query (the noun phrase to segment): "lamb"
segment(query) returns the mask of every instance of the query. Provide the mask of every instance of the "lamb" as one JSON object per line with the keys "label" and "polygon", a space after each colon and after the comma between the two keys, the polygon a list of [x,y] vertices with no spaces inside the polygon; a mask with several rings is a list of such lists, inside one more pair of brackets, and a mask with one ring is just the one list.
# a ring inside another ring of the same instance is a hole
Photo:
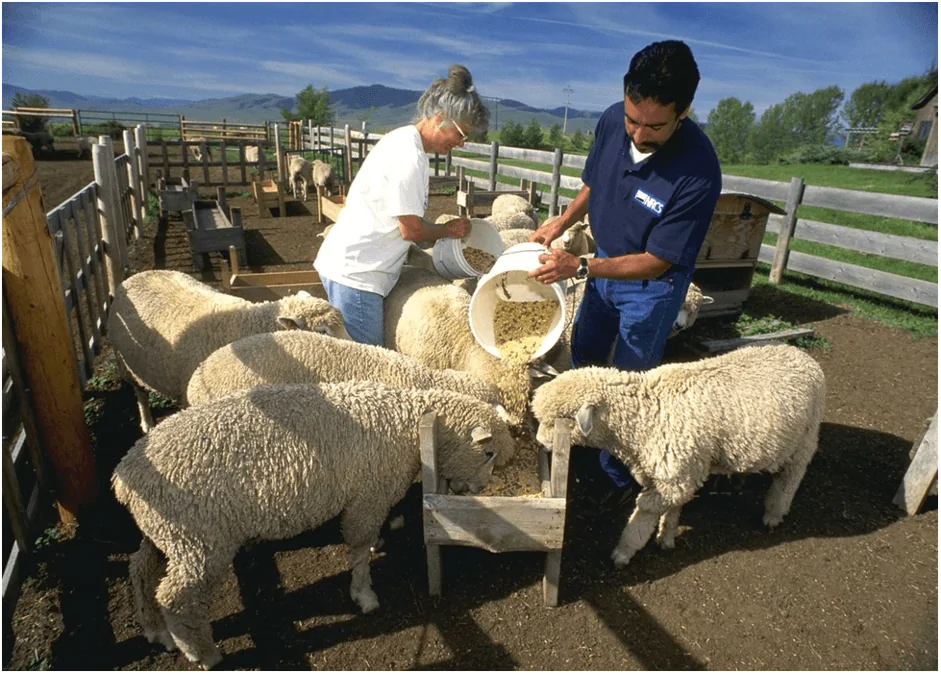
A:
{"label": "lamb", "polygon": [[495,213],[487,217],[488,222],[498,231],[514,229],[527,229],[531,231],[535,230],[537,226],[537,222],[533,217],[522,212],[502,212],[500,213]]}
{"label": "lamb", "polygon": [[455,492],[479,492],[489,482],[497,457],[514,443],[506,426],[487,404],[465,395],[439,390],[393,389],[373,382],[347,382],[316,385],[261,386],[174,414],[137,442],[116,467],[111,482],[116,499],[127,507],[143,534],[140,549],[131,556],[129,571],[139,621],[147,639],[172,649],[179,647],[185,656],[208,670],[223,658],[213,639],[207,613],[213,589],[243,544],[259,539],[275,540],[296,536],[339,515],[343,537],[349,547],[352,570],[351,597],[365,614],[380,606],[371,585],[368,558],[391,507],[403,498],[420,468],[419,423],[426,410],[437,412],[437,443],[440,471]]}
{"label": "lamb", "polygon": [[470,296],[467,292],[435,274],[419,268],[406,266],[402,270],[399,281],[386,298],[384,306],[385,346],[415,359],[426,367],[433,369],[452,369],[470,372],[482,379],[496,384],[501,390],[504,405],[510,414],[519,419],[523,419],[527,410],[531,386],[530,376],[539,377],[548,371],[540,364],[531,370],[526,364],[515,365],[493,356],[477,343],[471,331],[468,319]]}
{"label": "lamb", "polygon": [[607,449],[627,466],[641,487],[635,508],[611,556],[616,566],[623,566],[645,545],[659,522],[657,542],[663,549],[673,548],[681,509],[710,475],[768,471],[775,475],[765,501],[764,524],[770,528],[781,524],[815,451],[826,398],[825,378],[819,364],[795,346],[779,345],[751,346],[697,362],[669,364],[644,372],[624,372],[609,368],[589,367],[566,372],[537,390],[531,407],[540,424],[536,439],[550,449],[555,418],[573,418],[572,444]]}
{"label": "lamb", "polygon": [[523,213],[535,219],[535,208],[528,200],[518,195],[510,194],[506,194],[497,196],[492,205],[491,214],[496,215],[504,213]]}
{"label": "lamb", "polygon": [[499,414],[506,414],[501,404],[501,391],[494,385],[466,372],[451,370],[430,370],[411,358],[384,348],[345,340],[337,340],[325,335],[303,331],[281,331],[274,333],[262,333],[240,339],[218,349],[197,367],[188,384],[186,398],[190,405],[198,405],[221,397],[229,393],[263,384],[311,384],[359,379],[367,379],[394,387],[424,389],[438,388],[468,395],[493,405]]}
{"label": "lamb", "polygon": [[[194,158],[198,161],[202,161],[203,157],[201,147],[201,145],[189,145],[189,149]],[[205,136],[199,136],[195,137],[191,137],[186,140],[189,142],[193,142],[205,144],[207,140]],[[213,161],[212,152],[212,148],[207,143],[206,148],[206,154],[210,162]]]}
{"label": "lamb", "polygon": [[587,221],[579,221],[571,226],[559,237],[551,243],[551,248],[564,250],[576,256],[580,257],[589,254],[594,254],[596,250],[596,245],[594,240],[588,230],[589,226]]}
{"label": "lamb", "polygon": [[313,183],[323,189],[326,196],[330,196],[339,191],[340,187],[339,179],[334,170],[333,166],[315,158],[312,163],[311,174]]}
{"label": "lamb", "polygon": [[669,337],[674,337],[682,331],[691,328],[696,321],[702,306],[708,305],[714,303],[714,298],[709,296],[705,296],[699,286],[694,283],[690,283],[686,297],[675,321]]}
{"label": "lamb", "polygon": [[312,179],[311,173],[312,169],[311,163],[301,156],[296,154],[289,157],[287,166],[288,182],[291,187],[294,198],[297,199],[297,185],[300,181],[302,188],[302,195],[305,202],[308,200],[308,186]]}
{"label": "lamb", "polygon": [[154,425],[144,387],[185,404],[186,387],[197,366],[217,348],[246,336],[283,329],[299,329],[325,333],[343,339],[349,339],[341,313],[325,301],[303,293],[264,303],[255,303],[219,292],[181,272],[161,270],[139,272],[125,280],[118,288],[109,315],[107,333],[118,357],[118,368],[123,378],[134,386],[141,417],[141,428],[146,434]]}
{"label": "lamb", "polygon": [[90,158],[92,155],[92,149],[93,145],[97,144],[98,140],[97,138],[88,136],[80,136],[76,138],[76,147],[77,157],[80,158],[87,154]]}

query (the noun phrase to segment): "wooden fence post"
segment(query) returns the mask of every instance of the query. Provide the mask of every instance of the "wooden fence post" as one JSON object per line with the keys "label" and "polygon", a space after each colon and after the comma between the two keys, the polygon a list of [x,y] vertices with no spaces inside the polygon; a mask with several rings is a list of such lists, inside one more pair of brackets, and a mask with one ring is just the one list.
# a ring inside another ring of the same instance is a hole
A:
{"label": "wooden fence post", "polygon": [[142,193],[138,168],[137,151],[133,131],[126,128],[123,132],[123,138],[125,147],[125,151],[129,159],[128,170],[129,174],[128,179],[131,190],[131,206],[132,216],[134,220],[133,230],[135,239],[140,239],[140,229],[143,222]]}
{"label": "wooden fence post", "polygon": [[548,208],[548,217],[552,217],[556,215],[558,208],[558,203],[561,174],[561,170],[563,155],[561,148],[556,148],[553,160],[552,180],[551,184],[550,201]]}
{"label": "wooden fence post", "polygon": [[450,150],[445,157],[445,175],[450,177],[452,166],[452,154]]}
{"label": "wooden fence post", "polygon": [[147,143],[146,128],[142,125],[138,125],[135,130],[137,147],[139,152],[138,160],[139,172],[142,190],[141,197],[143,210],[146,215],[147,208],[147,198],[150,191],[150,177],[148,147]]}
{"label": "wooden fence post", "polygon": [[773,262],[770,272],[769,281],[775,284],[780,283],[787,265],[789,250],[789,242],[795,230],[797,219],[797,211],[802,199],[804,190],[804,180],[800,177],[792,177],[787,198],[785,220],[778,235]]}
{"label": "wooden fence post", "polygon": [[284,189],[284,178],[283,159],[279,128],[279,124],[274,124],[273,128],[275,143],[276,163],[277,167],[279,191]]}
{"label": "wooden fence post", "polygon": [[496,189],[497,161],[499,149],[499,145],[497,141],[493,141],[491,145],[490,165],[489,186],[489,191],[495,191]]}
{"label": "wooden fence post", "polygon": [[103,164],[106,176],[105,184],[106,194],[112,203],[112,211],[113,219],[111,223],[115,237],[114,244],[120,266],[122,281],[128,267],[127,248],[127,223],[125,222],[118,185],[114,150],[112,140],[109,136],[104,135],[99,137],[100,144],[104,145],[107,153],[107,157]]}
{"label": "wooden fence post", "polygon": [[[314,144],[313,127],[312,120],[310,117],[308,120],[308,129],[309,145],[307,149],[314,150]],[[318,129],[319,131],[319,126]]]}
{"label": "wooden fence post", "polygon": [[185,140],[185,132],[184,128],[185,120],[185,116],[181,115],[179,117],[180,141]]}
{"label": "wooden fence post", "polygon": [[108,150],[103,144],[94,144],[92,148],[93,165],[96,184],[98,208],[101,224],[101,237],[103,243],[108,284],[109,299],[108,303],[109,307],[118,287],[123,280],[124,276],[119,253],[115,240],[117,236],[116,217],[109,183],[107,167],[108,157]]}
{"label": "wooden fence post", "polygon": [[18,167],[17,179],[3,193],[2,246],[3,284],[13,327],[22,348],[23,369],[35,407],[39,431],[56,476],[56,500],[60,518],[65,522],[75,522],[79,508],[94,501],[98,493],[89,433],[84,421],[82,395],[67,320],[61,283],[38,183],[33,182],[34,162],[29,144],[21,137],[3,137],[3,152],[12,156]]}
{"label": "wooden fence post", "polygon": [[351,132],[349,124],[346,124],[344,128],[345,142],[345,155],[344,159],[346,168],[347,180],[351,182],[353,178],[352,163],[352,151]]}

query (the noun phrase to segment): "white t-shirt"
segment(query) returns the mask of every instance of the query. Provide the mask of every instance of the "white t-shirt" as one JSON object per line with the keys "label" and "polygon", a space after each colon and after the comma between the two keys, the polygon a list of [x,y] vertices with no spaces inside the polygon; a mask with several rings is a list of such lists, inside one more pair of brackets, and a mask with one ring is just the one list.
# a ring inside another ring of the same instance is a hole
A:
{"label": "white t-shirt", "polygon": [[634,163],[637,164],[651,156],[654,152],[647,153],[643,153],[637,149],[632,140],[630,142],[630,151],[631,157]]}
{"label": "white t-shirt", "polygon": [[396,284],[407,256],[410,243],[402,238],[397,217],[408,215],[424,216],[428,204],[429,165],[418,130],[412,124],[385,134],[366,157],[352,184],[336,223],[320,248],[314,266],[320,276],[350,287],[386,296]]}

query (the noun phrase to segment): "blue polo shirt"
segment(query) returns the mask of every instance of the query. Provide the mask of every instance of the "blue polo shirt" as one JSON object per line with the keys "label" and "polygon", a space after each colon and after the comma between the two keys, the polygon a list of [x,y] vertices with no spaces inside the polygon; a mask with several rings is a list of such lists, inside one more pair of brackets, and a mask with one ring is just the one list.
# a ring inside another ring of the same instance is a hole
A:
{"label": "blue polo shirt", "polygon": [[686,118],[667,143],[644,161],[635,164],[630,155],[630,141],[624,125],[624,101],[611,105],[601,116],[595,130],[595,140],[586,162],[581,180],[590,187],[589,212],[592,233],[604,257],[615,257],[627,254],[647,252],[691,272],[710,223],[721,188],[721,170],[712,144],[695,122]]}

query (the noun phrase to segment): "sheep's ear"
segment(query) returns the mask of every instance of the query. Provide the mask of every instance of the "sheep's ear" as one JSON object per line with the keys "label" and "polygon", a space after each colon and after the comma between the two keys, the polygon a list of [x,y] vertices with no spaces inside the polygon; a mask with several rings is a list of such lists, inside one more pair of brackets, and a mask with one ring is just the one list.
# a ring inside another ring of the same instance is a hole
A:
{"label": "sheep's ear", "polygon": [[303,330],[305,327],[303,320],[297,317],[282,316],[278,316],[276,320],[280,327],[287,330]]}
{"label": "sheep's ear", "polygon": [[593,424],[593,417],[594,405],[584,404],[577,413],[575,419],[578,425],[580,434],[584,437],[588,437],[591,432]]}
{"label": "sheep's ear", "polygon": [[712,304],[716,301],[713,297],[703,295],[701,303],[703,305],[707,305]]}
{"label": "sheep's ear", "polygon": [[498,417],[504,422],[508,424],[513,424],[517,422],[513,417],[502,405],[498,404],[493,404],[493,408]]}
{"label": "sheep's ear", "polygon": [[310,294],[310,293],[304,290],[300,290],[296,293],[296,297],[301,298],[305,298],[305,299],[314,297]]}
{"label": "sheep's ear", "polygon": [[483,428],[483,427],[478,426],[473,429],[471,433],[471,437],[474,443],[480,443],[490,439],[492,435],[490,431]]}
{"label": "sheep's ear", "polygon": [[559,376],[560,374],[557,370],[547,363],[542,361],[535,363],[529,365],[529,374],[532,379],[551,379]]}
{"label": "sheep's ear", "polygon": [[487,458],[484,464],[484,468],[491,474],[495,465],[497,454],[494,452],[486,452]]}

